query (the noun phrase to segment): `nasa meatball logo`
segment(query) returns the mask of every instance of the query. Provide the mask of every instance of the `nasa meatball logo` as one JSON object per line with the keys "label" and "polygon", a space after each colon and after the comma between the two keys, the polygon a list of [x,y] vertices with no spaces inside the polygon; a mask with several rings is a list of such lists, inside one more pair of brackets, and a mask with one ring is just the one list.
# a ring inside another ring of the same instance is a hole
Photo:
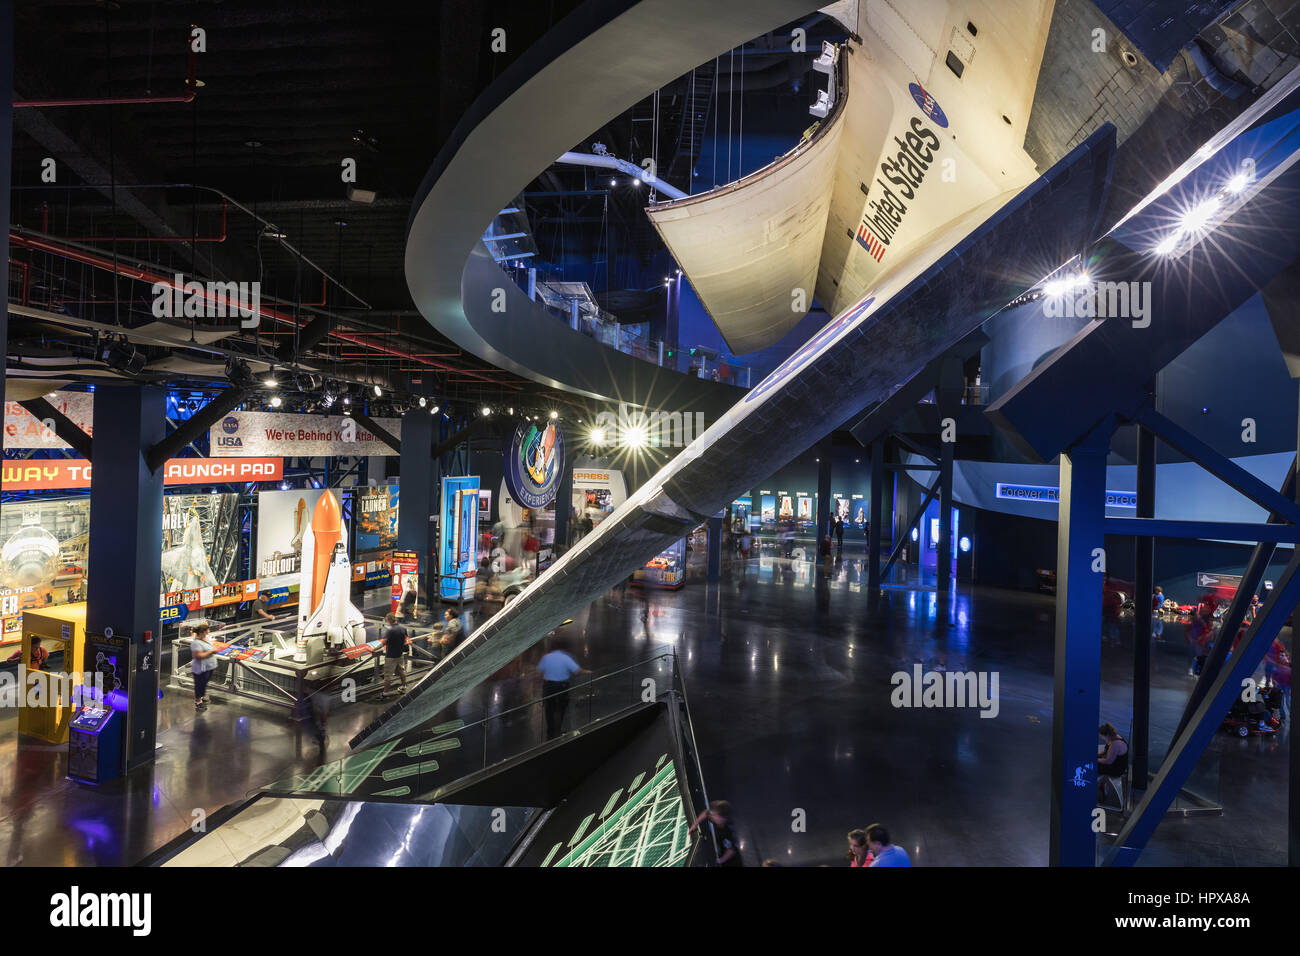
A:
{"label": "nasa meatball logo", "polygon": [[238,431],[239,425],[238,420],[232,416],[227,416],[222,423],[222,429],[228,436]]}
{"label": "nasa meatball logo", "polygon": [[506,445],[504,468],[507,489],[516,501],[528,508],[544,507],[555,499],[564,465],[564,441],[562,433],[555,422],[547,422],[543,427],[524,419],[517,425]]}
{"label": "nasa meatball logo", "polygon": [[910,83],[909,91],[917,105],[930,120],[942,128],[948,128],[948,121],[946,115],[932,95],[917,83]]}

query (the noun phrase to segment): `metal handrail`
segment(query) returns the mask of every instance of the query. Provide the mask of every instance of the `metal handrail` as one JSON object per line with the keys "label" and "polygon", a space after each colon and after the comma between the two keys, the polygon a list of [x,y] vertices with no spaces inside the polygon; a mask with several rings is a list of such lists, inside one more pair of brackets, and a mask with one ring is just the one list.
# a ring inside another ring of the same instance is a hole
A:
{"label": "metal handrail", "polygon": [[[457,728],[448,730],[429,739],[438,739],[446,735],[458,734],[491,721],[498,720],[518,711],[528,709],[545,700],[571,693],[574,688],[568,688],[553,694],[540,696],[527,702],[485,717],[471,723],[464,724]],[[675,667],[675,652],[669,650],[603,674],[590,676],[584,684],[588,689],[596,683],[662,658],[673,658]]]}

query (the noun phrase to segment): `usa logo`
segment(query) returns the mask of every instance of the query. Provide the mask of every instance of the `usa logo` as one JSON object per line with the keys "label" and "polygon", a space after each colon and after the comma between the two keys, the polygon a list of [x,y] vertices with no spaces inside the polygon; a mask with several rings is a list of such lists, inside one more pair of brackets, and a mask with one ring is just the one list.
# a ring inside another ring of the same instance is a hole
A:
{"label": "usa logo", "polygon": [[941,128],[948,128],[948,120],[944,112],[933,97],[917,83],[911,83],[908,88],[919,109],[932,121]]}
{"label": "usa logo", "polygon": [[239,425],[238,420],[233,417],[226,417],[222,423],[222,429],[227,434],[233,434],[238,431]]}

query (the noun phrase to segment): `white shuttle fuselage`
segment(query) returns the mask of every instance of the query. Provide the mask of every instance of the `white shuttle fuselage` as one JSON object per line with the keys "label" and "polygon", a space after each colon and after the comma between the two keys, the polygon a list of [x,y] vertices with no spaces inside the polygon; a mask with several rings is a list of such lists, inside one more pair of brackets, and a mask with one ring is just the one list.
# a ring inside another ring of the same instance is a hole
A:
{"label": "white shuttle fuselage", "polygon": [[319,636],[326,647],[345,647],[366,642],[365,618],[350,601],[351,565],[342,531],[341,512],[332,492],[325,492],[317,502],[308,527],[302,538],[297,639],[295,647],[295,662],[307,662],[309,644]]}

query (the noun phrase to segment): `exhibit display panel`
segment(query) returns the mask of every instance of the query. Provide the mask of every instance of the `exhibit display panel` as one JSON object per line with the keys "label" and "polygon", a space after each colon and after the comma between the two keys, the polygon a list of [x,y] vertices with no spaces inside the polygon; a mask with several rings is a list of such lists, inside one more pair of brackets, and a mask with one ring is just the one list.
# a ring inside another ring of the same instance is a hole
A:
{"label": "exhibit display panel", "polygon": [[0,616],[3,620],[3,643],[13,643],[21,639],[22,611],[74,603],[84,599],[88,560],[90,503],[88,497],[7,502],[0,507],[0,586]]}
{"label": "exhibit display panel", "polygon": [[399,486],[395,485],[360,486],[353,491],[352,514],[355,527],[355,560],[353,566],[353,581],[364,583],[367,588],[389,586],[392,551],[397,541],[399,514]]}
{"label": "exhibit display panel", "polygon": [[261,491],[258,496],[258,510],[256,560],[255,566],[261,589],[283,588],[296,589],[300,567],[303,535],[307,532],[312,512],[318,500],[326,493],[326,489],[303,489],[286,491]]}
{"label": "exhibit display panel", "polygon": [[677,590],[685,584],[686,549],[686,540],[684,536],[672,544],[649,561],[645,566],[634,573],[634,581],[646,586]]}
{"label": "exhibit display panel", "polygon": [[441,489],[439,536],[440,574],[439,595],[444,601],[473,600],[478,559],[478,502],[479,478],[475,476],[443,478]]}
{"label": "exhibit display panel", "polygon": [[235,493],[222,494],[168,495],[164,497],[161,575],[162,606],[167,606],[166,596],[183,590],[208,588],[238,579],[240,529],[238,507],[239,495]]}

